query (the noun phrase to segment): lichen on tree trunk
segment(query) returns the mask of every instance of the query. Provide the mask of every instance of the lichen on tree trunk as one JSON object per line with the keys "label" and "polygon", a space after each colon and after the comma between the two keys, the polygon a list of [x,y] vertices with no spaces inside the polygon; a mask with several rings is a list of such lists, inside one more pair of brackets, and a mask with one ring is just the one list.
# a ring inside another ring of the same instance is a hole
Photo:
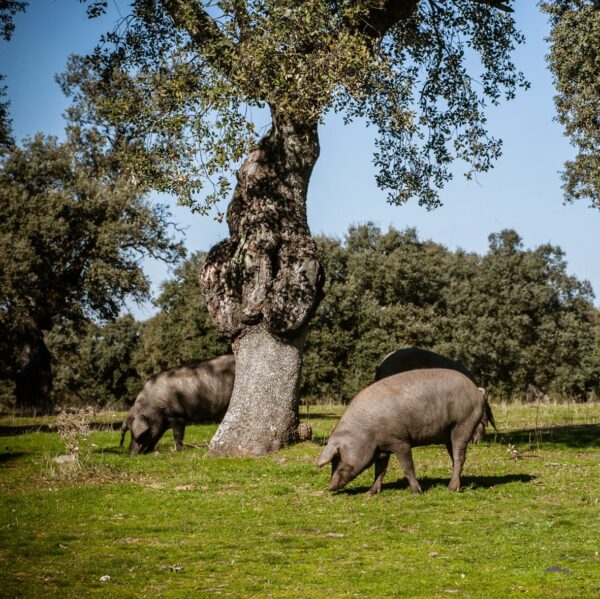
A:
{"label": "lichen on tree trunk", "polygon": [[303,335],[290,341],[276,338],[266,330],[257,327],[236,340],[236,376],[233,394],[228,411],[211,442],[210,453],[214,455],[259,455],[278,450],[295,440],[298,423],[298,385],[302,359]]}
{"label": "lichen on tree trunk", "polygon": [[209,252],[200,276],[209,311],[217,328],[233,337],[236,356],[236,381],[229,411],[211,443],[209,453],[216,455],[259,455],[278,449],[293,439],[297,422],[298,392],[303,343],[307,324],[321,297],[323,277],[315,243],[311,236],[306,217],[306,199],[309,179],[319,153],[317,123],[296,122],[288,115],[281,115],[272,109],[273,123],[271,129],[250,154],[238,172],[238,181],[227,214],[230,237],[216,246]]}

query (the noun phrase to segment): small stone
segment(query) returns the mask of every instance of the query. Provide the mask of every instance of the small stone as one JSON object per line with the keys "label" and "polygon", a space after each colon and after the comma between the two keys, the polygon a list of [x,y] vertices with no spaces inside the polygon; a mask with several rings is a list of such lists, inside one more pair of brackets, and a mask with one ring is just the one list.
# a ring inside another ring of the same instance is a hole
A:
{"label": "small stone", "polygon": [[111,580],[111,576],[107,575],[104,575],[100,577],[100,581],[103,582],[107,582]]}

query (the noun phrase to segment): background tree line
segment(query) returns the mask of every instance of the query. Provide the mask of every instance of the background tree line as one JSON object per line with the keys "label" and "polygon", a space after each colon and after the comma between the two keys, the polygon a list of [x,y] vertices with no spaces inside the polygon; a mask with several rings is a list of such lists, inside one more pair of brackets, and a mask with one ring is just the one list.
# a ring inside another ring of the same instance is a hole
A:
{"label": "background tree line", "polygon": [[[350,228],[344,240],[323,236],[316,238],[326,274],[325,296],[310,326],[303,369],[302,401],[348,401],[357,391],[372,381],[375,366],[388,352],[407,345],[429,348],[463,362],[496,399],[530,398],[541,392],[555,399],[588,400],[600,392],[600,328],[590,285],[567,274],[564,252],[551,244],[525,250],[517,232],[507,229],[489,236],[489,249],[485,255],[450,250],[432,241],[421,241],[414,229],[382,231],[371,223]],[[128,314],[102,324],[89,319],[83,324],[64,319],[45,336],[53,361],[55,404],[82,403],[117,408],[133,401],[145,377],[166,368],[231,351],[228,340],[214,329],[198,286],[197,273],[205,255],[195,253],[175,270],[172,278],[164,283],[156,303],[157,314],[141,323]],[[4,405],[12,403],[7,364],[2,364]]]}

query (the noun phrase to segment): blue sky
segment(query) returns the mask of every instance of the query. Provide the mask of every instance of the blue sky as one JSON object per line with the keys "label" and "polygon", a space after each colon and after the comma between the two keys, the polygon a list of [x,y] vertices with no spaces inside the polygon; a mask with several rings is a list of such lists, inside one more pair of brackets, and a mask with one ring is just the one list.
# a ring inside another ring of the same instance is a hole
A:
{"label": "blue sky", "polygon": [[[421,238],[435,240],[452,249],[459,247],[469,251],[486,252],[488,234],[507,228],[517,229],[527,248],[550,242],[561,247],[566,253],[570,273],[591,282],[596,294],[600,296],[600,213],[581,203],[563,205],[559,171],[574,152],[554,119],[553,86],[545,61],[548,49],[544,39],[549,32],[546,19],[532,2],[516,1],[515,8],[516,21],[528,40],[514,54],[517,65],[531,82],[531,89],[518,95],[517,99],[488,110],[489,132],[504,141],[504,154],[490,173],[479,175],[477,181],[466,181],[458,170],[454,180],[442,191],[443,207],[430,213],[413,202],[401,207],[389,206],[375,184],[372,162],[373,142],[372,131],[358,123],[345,127],[336,116],[327,119],[320,132],[321,154],[309,187],[308,216],[312,232],[343,237],[349,225],[372,220],[385,229],[391,225],[397,228],[416,227]],[[102,21],[87,21],[84,9],[74,0],[31,0],[28,11],[16,19],[16,29],[12,42],[0,44],[0,72],[6,75],[15,135],[19,140],[38,131],[62,136],[64,125],[61,115],[68,104],[53,78],[64,69],[69,54],[89,51],[103,32],[110,27],[111,17]],[[207,249],[227,235],[227,228],[210,217],[200,217],[170,202],[176,220],[186,228],[186,245],[190,250]],[[155,288],[170,274],[163,264],[148,261],[145,265]],[[125,0],[110,0],[112,14],[127,13]],[[144,318],[152,314],[153,306],[130,306],[137,317]]]}

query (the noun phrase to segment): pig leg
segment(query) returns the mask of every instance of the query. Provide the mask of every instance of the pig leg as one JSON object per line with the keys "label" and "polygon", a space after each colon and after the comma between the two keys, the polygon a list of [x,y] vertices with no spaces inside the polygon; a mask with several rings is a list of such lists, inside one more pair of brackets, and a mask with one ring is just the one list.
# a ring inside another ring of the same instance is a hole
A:
{"label": "pig leg", "polygon": [[468,441],[466,443],[462,440],[454,440],[451,444],[452,450],[451,456],[453,461],[452,476],[448,488],[451,491],[459,491],[460,487],[460,480],[466,456],[466,448]]}
{"label": "pig leg", "polygon": [[390,455],[389,453],[382,453],[377,456],[374,463],[375,469],[375,479],[373,484],[371,488],[369,489],[368,494],[373,495],[379,493],[381,489],[382,482],[386,472],[388,466]]}
{"label": "pig leg", "polygon": [[399,461],[410,486],[412,493],[416,494],[422,492],[421,488],[415,476],[413,459],[410,445],[406,443],[399,443],[392,448]]}
{"label": "pig leg", "polygon": [[172,422],[173,434],[177,451],[181,451],[184,449],[184,445],[183,441],[185,428],[185,422],[182,420],[173,420]]}
{"label": "pig leg", "polygon": [[450,457],[451,461],[452,459],[452,464],[454,464],[454,460],[453,449],[451,440],[448,440],[446,443],[446,448]]}

